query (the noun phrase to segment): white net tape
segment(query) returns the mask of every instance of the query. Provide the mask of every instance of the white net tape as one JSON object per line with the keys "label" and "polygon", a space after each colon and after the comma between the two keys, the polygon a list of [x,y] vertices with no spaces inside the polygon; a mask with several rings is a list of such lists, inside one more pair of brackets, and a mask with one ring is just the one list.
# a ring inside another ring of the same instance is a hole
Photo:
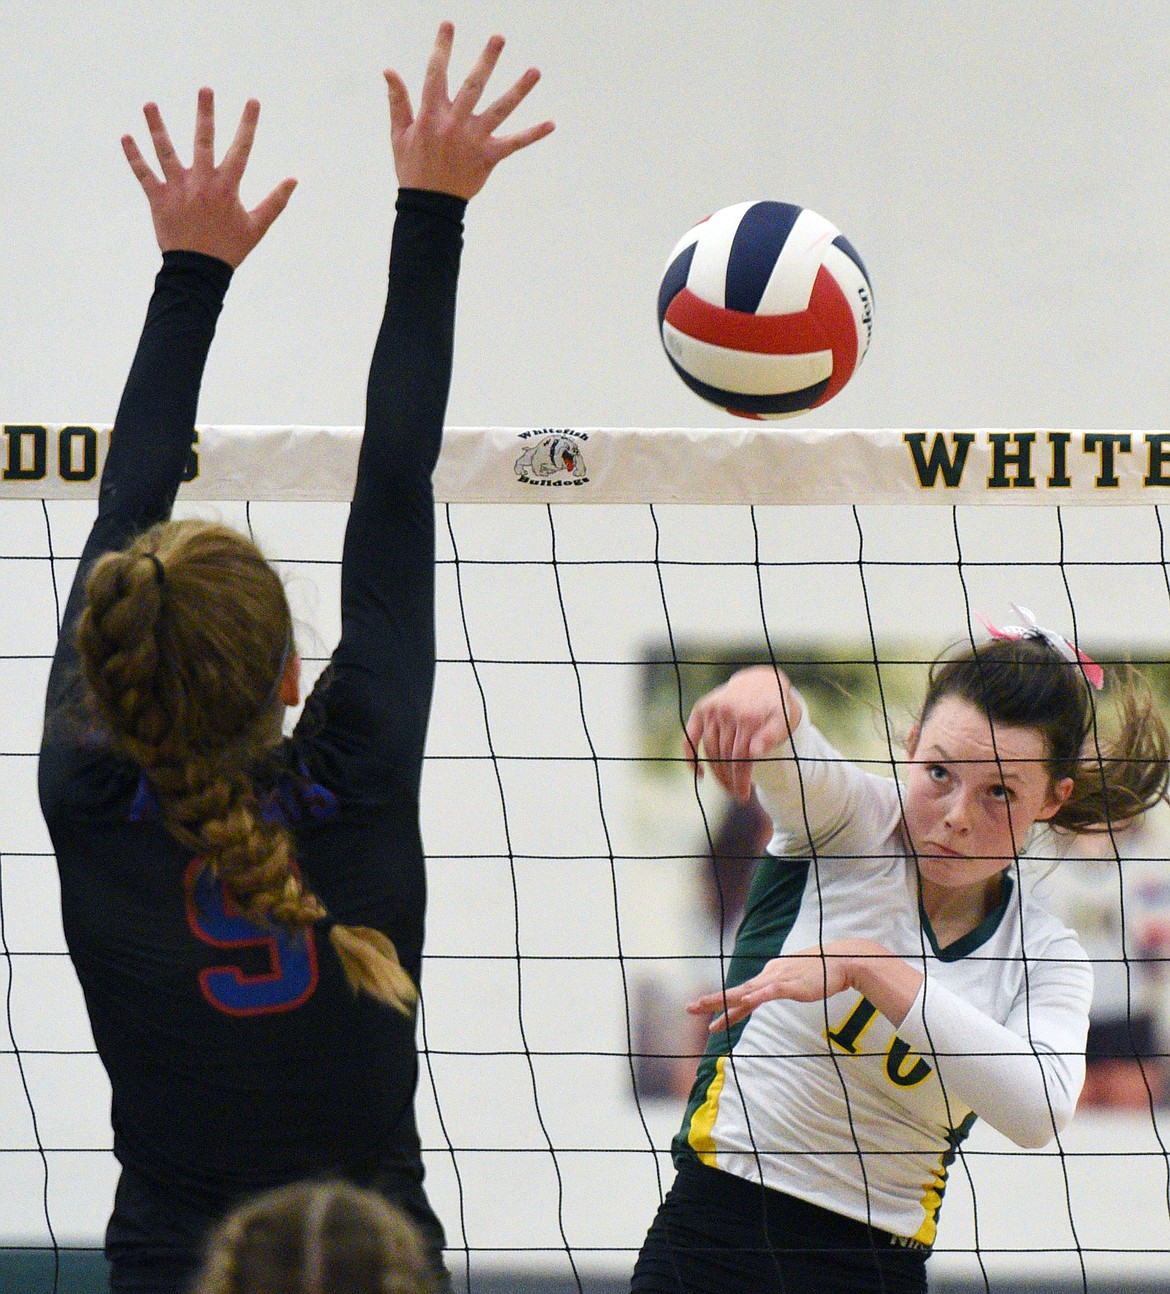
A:
{"label": "white net tape", "polygon": [[[745,428],[449,428],[435,481],[439,501],[465,503],[559,502],[590,503],[796,504],[1157,503],[1170,484],[1170,432],[1031,430],[872,430]],[[348,500],[352,490],[360,433],[350,427],[202,427],[192,460],[187,499]],[[109,431],[107,426],[7,424],[0,450],[0,498],[84,498],[95,492]]]}

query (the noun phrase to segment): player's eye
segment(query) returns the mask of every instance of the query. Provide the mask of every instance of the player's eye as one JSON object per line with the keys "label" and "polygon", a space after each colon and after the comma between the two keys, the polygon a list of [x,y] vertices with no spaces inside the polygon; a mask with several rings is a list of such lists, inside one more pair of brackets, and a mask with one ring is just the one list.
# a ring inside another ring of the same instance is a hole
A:
{"label": "player's eye", "polygon": [[947,768],[940,764],[932,764],[928,766],[927,773],[929,779],[934,782],[940,783],[946,780],[949,775]]}
{"label": "player's eye", "polygon": [[990,793],[993,799],[1004,803],[1012,801],[1015,797],[1011,789],[1001,783],[993,785],[990,789]]}

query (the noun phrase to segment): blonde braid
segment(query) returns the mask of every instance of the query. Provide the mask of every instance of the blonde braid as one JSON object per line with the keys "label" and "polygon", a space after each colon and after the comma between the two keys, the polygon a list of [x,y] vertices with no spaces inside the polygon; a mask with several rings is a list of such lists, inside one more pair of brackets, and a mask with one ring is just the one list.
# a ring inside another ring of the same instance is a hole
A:
{"label": "blonde braid", "polygon": [[157,624],[161,611],[161,592],[151,563],[128,551],[108,555],[96,564],[87,585],[88,604],[79,624],[78,641],[92,700],[104,725],[119,734],[127,753],[155,751],[165,740],[165,718],[151,695],[158,667]]}
{"label": "blonde braid", "polygon": [[291,835],[284,826],[263,820],[251,778],[239,768],[219,768],[205,757],[195,757],[179,767],[147,766],[148,775],[155,788],[169,829],[178,839],[200,853],[249,919],[262,924],[271,920],[293,929],[305,929],[328,915],[322,903],[306,889],[295,869]]}
{"label": "blonde braid", "polygon": [[[141,766],[157,795],[165,824],[176,838],[201,856],[247,917],[259,923],[275,922],[291,930],[308,929],[328,915],[295,867],[293,837],[285,825],[264,821],[250,770],[281,741],[279,685],[292,643],[291,615],[281,581],[253,544],[229,528],[202,521],[167,522],[145,533],[125,550],[104,555],[94,566],[87,584],[87,602],[76,635],[94,715],[119,751]],[[377,930],[333,924],[329,937],[351,984],[409,1015],[417,1000],[417,988],[401,964],[391,940]]]}

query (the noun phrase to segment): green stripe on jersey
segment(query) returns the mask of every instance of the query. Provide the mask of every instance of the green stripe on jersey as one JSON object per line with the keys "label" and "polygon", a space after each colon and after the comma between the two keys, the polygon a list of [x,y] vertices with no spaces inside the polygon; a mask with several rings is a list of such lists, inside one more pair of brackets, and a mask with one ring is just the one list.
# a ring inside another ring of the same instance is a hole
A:
{"label": "green stripe on jersey", "polygon": [[960,1145],[966,1139],[978,1116],[972,1111],[959,1125],[948,1133],[946,1150],[941,1157],[939,1168],[933,1181],[926,1187],[921,1203],[925,1214],[923,1222],[918,1231],[910,1240],[913,1245],[929,1249],[933,1247],[937,1231],[937,1222],[949,1176],[949,1170],[956,1157]]}
{"label": "green stripe on jersey", "polygon": [[[757,975],[768,961],[780,953],[799,913],[811,859],[777,858],[766,854],[755,871],[723,987],[732,988]],[[723,1084],[724,1067],[747,1023],[746,1017],[729,1030],[710,1035],[699,1065],[681,1127],[671,1146],[676,1167],[689,1158],[715,1167],[715,1150],[712,1134]]]}

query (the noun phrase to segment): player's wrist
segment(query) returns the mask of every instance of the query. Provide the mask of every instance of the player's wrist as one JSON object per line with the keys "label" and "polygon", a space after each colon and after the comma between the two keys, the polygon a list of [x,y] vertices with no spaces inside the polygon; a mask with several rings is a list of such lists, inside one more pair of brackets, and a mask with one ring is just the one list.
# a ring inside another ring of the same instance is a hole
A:
{"label": "player's wrist", "polygon": [[905,1019],[917,996],[924,978],[922,972],[911,966],[884,946],[869,940],[850,941],[850,948],[847,955],[845,976],[851,988],[865,997],[896,1027]]}
{"label": "player's wrist", "polygon": [[844,972],[847,985],[852,990],[868,997],[868,990],[874,983],[873,967],[875,958],[886,951],[874,942],[861,939],[848,940],[844,953]]}

